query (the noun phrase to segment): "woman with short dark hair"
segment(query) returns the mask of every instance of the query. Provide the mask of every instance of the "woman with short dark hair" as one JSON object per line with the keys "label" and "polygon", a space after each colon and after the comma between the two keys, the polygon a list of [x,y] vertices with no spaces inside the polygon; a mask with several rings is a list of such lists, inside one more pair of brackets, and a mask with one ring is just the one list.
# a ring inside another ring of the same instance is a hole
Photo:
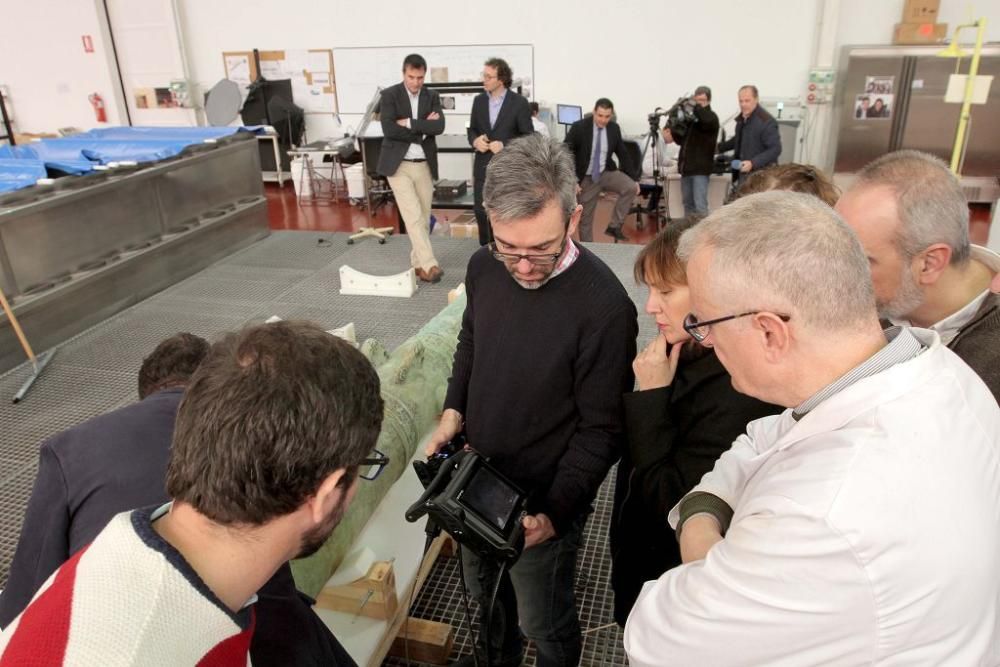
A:
{"label": "woman with short dark hair", "polygon": [[636,357],[633,363],[638,390],[625,395],[627,447],[619,464],[611,531],[612,583],[615,594],[615,620],[623,626],[644,582],[655,579],[682,561],[678,542],[666,519],[670,509],[712,469],[716,460],[745,429],[747,422],[780,412],[781,408],[738,393],[712,349],[697,345],[682,325],[691,309],[684,264],[676,255],[680,235],[696,223],[689,221],[671,224],[642,249],[634,265],[635,279],[649,288],[645,311],[656,320],[659,333]]}

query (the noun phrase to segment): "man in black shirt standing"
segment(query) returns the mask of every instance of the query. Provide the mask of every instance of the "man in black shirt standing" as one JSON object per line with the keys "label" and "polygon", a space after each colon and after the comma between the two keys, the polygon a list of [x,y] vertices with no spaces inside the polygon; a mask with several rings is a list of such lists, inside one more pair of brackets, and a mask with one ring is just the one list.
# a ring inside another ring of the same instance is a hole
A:
{"label": "man in black shirt standing", "polygon": [[690,124],[681,141],[681,150],[678,158],[685,216],[699,215],[703,217],[708,215],[708,196],[709,178],[713,171],[716,143],[720,125],[718,117],[711,108],[711,90],[706,86],[698,86],[692,98],[694,104],[692,112],[696,120]]}
{"label": "man in black shirt standing", "polygon": [[[513,141],[490,161],[483,199],[491,221],[494,242],[473,254],[466,275],[467,302],[441,421],[426,449],[429,455],[464,429],[470,445],[529,494],[525,531],[525,551],[501,581],[490,632],[490,665],[520,665],[524,647],[519,629],[536,644],[538,665],[578,665],[582,643],[573,590],[575,563],[584,524],[597,490],[619,456],[623,435],[621,394],[633,388],[632,362],[637,331],[635,306],[614,273],[590,251],[570,240],[583,212],[574,197],[577,181],[570,151],[564,146],[536,134]],[[463,549],[464,579],[481,602],[481,622],[485,628],[488,602],[498,565]]]}

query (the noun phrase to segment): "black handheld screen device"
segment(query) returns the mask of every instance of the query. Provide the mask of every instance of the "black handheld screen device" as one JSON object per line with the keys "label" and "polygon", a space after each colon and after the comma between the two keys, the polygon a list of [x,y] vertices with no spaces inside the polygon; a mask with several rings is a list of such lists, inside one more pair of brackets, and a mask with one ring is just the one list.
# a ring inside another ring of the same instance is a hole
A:
{"label": "black handheld screen device", "polygon": [[512,563],[519,557],[524,545],[524,531],[521,521],[525,514],[527,495],[474,451],[460,450],[446,459],[426,486],[425,492],[407,511],[405,516],[408,521],[415,522],[426,514],[458,542],[484,558]]}

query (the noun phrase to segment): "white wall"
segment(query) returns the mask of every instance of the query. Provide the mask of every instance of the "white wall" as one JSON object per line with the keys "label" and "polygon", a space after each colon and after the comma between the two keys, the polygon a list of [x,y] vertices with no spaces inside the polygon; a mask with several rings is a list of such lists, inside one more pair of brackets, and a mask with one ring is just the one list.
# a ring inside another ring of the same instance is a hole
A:
{"label": "white wall", "polygon": [[209,86],[224,75],[221,53],[227,50],[346,47],[357,46],[525,43],[534,44],[536,99],[551,103],[577,103],[589,109],[598,96],[611,97],[626,132],[637,133],[647,129],[646,114],[658,106],[666,107],[704,82],[716,91],[716,108],[721,117],[736,111],[736,89],[745,82],[756,83],[765,97],[798,95],[809,67],[819,0],[804,0],[668,2],[641,0],[620,3],[592,0],[573,2],[518,1],[506,3],[500,12],[495,4],[456,0],[441,0],[421,6],[408,1],[359,3],[346,1],[286,0],[278,5],[268,0],[242,0],[236,12],[231,3],[179,0],[192,75],[202,86]]}
{"label": "white wall", "polygon": [[[736,90],[742,83],[756,83],[764,97],[801,96],[811,66],[824,2],[838,2],[835,50],[846,44],[888,44],[904,0],[700,0],[656,0],[549,2],[542,0],[513,0],[502,5],[474,0],[440,0],[422,5],[406,0],[363,2],[348,0],[177,0],[191,76],[205,91],[224,75],[222,52],[231,50],[500,43],[532,43],[535,48],[535,88],[538,101],[576,103],[588,108],[599,95],[612,98],[625,132],[638,133],[647,129],[646,114],[705,83],[715,92],[714,107],[722,119],[736,111]],[[46,130],[66,125],[95,125],[86,95],[97,90],[107,99],[121,95],[105,61],[107,52],[98,21],[100,0],[31,0],[17,3],[11,12],[14,26],[40,25],[41,39],[29,30],[7,30],[0,42],[0,63],[17,62],[18,67],[0,66],[0,82],[9,84],[22,129]],[[942,0],[941,20],[953,25],[971,16],[987,16],[989,38],[1000,40],[1000,1],[975,0],[971,10],[967,0]],[[313,139],[330,132],[333,124],[310,115],[308,122]],[[97,53],[84,55],[79,35],[93,34]],[[124,120],[111,108],[111,122]]]}
{"label": "white wall", "polygon": [[[0,83],[8,87],[17,132],[54,132],[58,127],[74,126],[86,128],[99,127],[87,95],[96,92],[105,100],[109,125],[127,124],[124,113],[120,106],[120,88],[113,64],[110,42],[107,36],[100,0],[17,0],[4,3],[4,27],[0,43]],[[92,35],[95,53],[84,53],[82,35]]]}

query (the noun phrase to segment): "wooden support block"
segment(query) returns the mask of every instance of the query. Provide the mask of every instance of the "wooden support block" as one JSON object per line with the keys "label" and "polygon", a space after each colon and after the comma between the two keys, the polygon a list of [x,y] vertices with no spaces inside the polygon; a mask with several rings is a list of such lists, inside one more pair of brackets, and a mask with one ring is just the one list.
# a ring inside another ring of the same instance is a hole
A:
{"label": "wooden support block", "polygon": [[397,657],[408,658],[412,661],[443,665],[447,664],[454,642],[454,630],[450,624],[443,623],[410,617],[404,624],[392,644],[389,654]]}
{"label": "wooden support block", "polygon": [[317,596],[316,606],[324,609],[359,615],[379,619],[392,619],[398,608],[398,602],[394,572],[390,561],[380,561],[373,564],[365,576],[347,584],[336,586],[326,585]]}

